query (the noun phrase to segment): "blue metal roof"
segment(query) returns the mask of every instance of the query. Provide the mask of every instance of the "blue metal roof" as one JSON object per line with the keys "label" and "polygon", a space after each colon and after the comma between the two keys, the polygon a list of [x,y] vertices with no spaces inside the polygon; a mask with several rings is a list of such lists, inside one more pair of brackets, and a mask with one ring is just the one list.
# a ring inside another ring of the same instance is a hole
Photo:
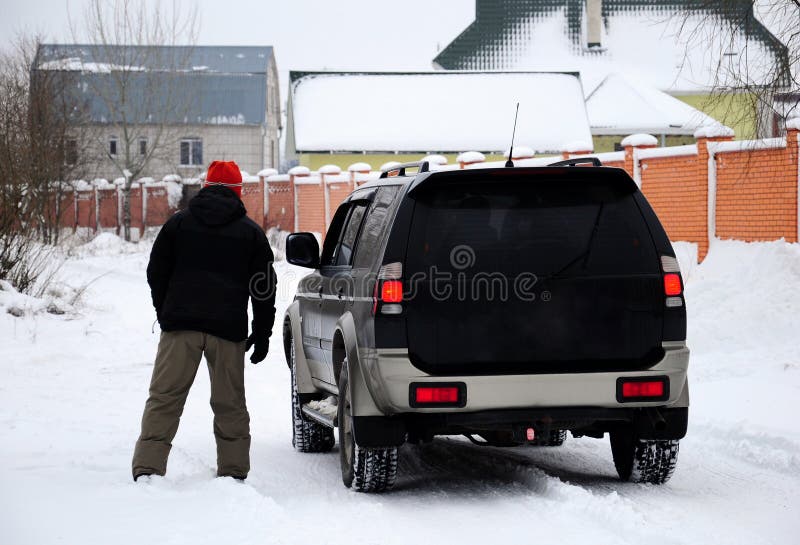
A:
{"label": "blue metal roof", "polygon": [[119,66],[136,67],[127,73],[127,118],[138,123],[156,122],[167,113],[167,122],[183,124],[240,125],[260,125],[266,122],[268,66],[273,53],[273,47],[236,47],[206,46],[188,47],[114,46],[106,48],[100,46],[43,44],[39,49],[34,69],[56,71],[64,78],[64,86],[95,123],[112,123],[120,120],[113,118],[112,110],[119,110],[119,101],[113,109],[105,101],[118,87]]}

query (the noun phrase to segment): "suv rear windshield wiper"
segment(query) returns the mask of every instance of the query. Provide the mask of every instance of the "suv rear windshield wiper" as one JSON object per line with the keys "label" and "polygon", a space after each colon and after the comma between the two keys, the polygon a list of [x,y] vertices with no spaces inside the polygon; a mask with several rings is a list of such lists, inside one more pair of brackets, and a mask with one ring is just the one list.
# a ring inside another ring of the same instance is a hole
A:
{"label": "suv rear windshield wiper", "polygon": [[596,237],[599,227],[605,203],[601,201],[589,240],[586,247],[583,251],[552,274],[547,276],[547,278],[557,278],[583,258],[583,266],[584,270],[587,266]]}

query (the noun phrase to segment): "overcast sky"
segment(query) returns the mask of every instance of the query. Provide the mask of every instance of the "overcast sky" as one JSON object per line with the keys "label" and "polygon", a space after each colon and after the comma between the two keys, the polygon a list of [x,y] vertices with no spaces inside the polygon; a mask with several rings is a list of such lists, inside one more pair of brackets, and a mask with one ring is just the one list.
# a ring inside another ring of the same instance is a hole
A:
{"label": "overcast sky", "polygon": [[[274,45],[281,78],[282,94],[285,93],[286,75],[290,69],[312,70],[325,69],[431,69],[431,61],[439,48],[443,48],[474,19],[475,0],[197,0],[200,18],[199,45]],[[79,21],[85,8],[86,0],[1,0],[0,41],[5,48],[17,33],[42,34],[51,42],[72,41],[69,19]]]}

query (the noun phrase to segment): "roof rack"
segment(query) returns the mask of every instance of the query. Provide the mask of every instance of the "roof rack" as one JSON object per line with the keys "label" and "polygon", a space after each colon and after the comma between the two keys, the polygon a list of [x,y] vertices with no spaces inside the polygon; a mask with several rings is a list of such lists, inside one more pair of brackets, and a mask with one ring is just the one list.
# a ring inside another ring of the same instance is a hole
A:
{"label": "roof rack", "polygon": [[385,169],[381,171],[380,179],[389,178],[389,173],[397,171],[398,173],[392,176],[406,176],[406,168],[418,168],[418,172],[421,173],[427,172],[430,170],[428,161],[420,161],[416,162],[410,162],[401,164]]}
{"label": "roof rack", "polygon": [[569,166],[569,167],[576,166],[580,164],[586,164],[590,163],[594,166],[602,166],[602,162],[596,157],[583,157],[581,158],[577,158],[565,160],[560,161],[552,163],[546,166],[552,167]]}

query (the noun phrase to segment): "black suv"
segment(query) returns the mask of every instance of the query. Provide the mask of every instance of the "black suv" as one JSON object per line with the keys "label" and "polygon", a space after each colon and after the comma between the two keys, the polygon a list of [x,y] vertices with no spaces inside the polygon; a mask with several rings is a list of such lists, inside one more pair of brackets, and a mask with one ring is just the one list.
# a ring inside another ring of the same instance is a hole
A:
{"label": "black suv", "polygon": [[686,433],[688,409],[686,318],[683,284],[674,251],[661,224],[633,180],[622,169],[603,167],[594,158],[590,167],[577,159],[537,168],[491,168],[429,172],[427,163],[400,165],[355,190],[337,210],[320,251],[313,233],[292,233],[287,239],[288,262],[315,270],[302,279],[284,321],[284,346],[292,377],[293,445],[301,452],[328,452],[334,445],[333,429],[338,426],[343,484],[360,491],[381,491],[394,484],[399,445],[430,440],[436,435],[465,435],[476,443],[497,446],[560,445],[570,434],[600,438],[609,431],[615,465],[621,479],[659,484],[667,481],[675,467],[679,441]]}

